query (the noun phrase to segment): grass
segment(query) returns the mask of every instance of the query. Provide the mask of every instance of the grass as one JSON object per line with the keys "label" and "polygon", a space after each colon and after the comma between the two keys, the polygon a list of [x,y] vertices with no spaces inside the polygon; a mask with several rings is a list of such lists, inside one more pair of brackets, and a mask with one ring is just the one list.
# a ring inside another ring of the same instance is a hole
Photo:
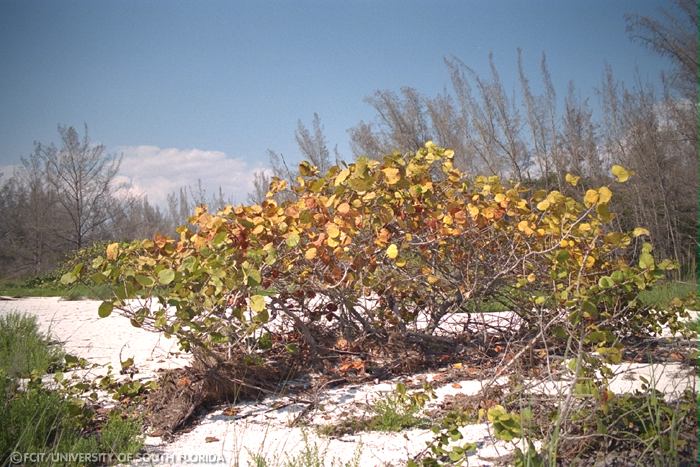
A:
{"label": "grass", "polygon": [[700,318],[697,319],[693,321],[689,321],[687,324],[687,328],[694,333],[698,335],[700,335]]}
{"label": "grass", "polygon": [[605,405],[606,410],[585,408],[573,415],[573,421],[579,428],[583,437],[578,440],[572,439],[566,441],[574,451],[578,450],[578,459],[587,459],[608,454],[608,461],[614,463],[633,455],[640,465],[691,465],[697,454],[696,421],[696,409],[697,395],[688,390],[675,400],[665,400],[664,395],[653,388],[643,385],[642,390],[615,396]]}
{"label": "grass", "polygon": [[404,403],[397,394],[389,394],[384,398],[377,401],[371,408],[375,415],[369,419],[367,428],[371,431],[397,432],[406,429],[417,427],[426,427],[430,425],[429,420],[416,416],[420,408],[416,405]]}
{"label": "grass", "polygon": [[284,459],[272,458],[261,453],[249,453],[252,463],[248,464],[257,467],[322,467],[326,466],[337,467],[360,467],[360,461],[362,449],[360,444],[355,450],[352,459],[347,462],[343,462],[337,458],[329,459],[328,446],[322,447],[316,442],[312,442],[309,438],[308,433],[303,432],[303,448],[297,453],[293,455],[287,454]]}
{"label": "grass", "polygon": [[54,370],[62,365],[63,353],[60,348],[50,343],[49,338],[40,332],[35,317],[16,313],[11,313],[0,316],[0,371],[9,378],[27,378],[34,372],[40,375]]}
{"label": "grass", "polygon": [[698,295],[698,286],[696,283],[675,281],[673,282],[665,282],[657,284],[649,290],[642,291],[639,295],[640,301],[645,305],[658,309],[663,309],[667,308],[674,297],[684,298]]}
{"label": "grass", "polygon": [[36,283],[31,280],[18,282],[8,281],[0,282],[0,295],[16,298],[37,297],[61,297],[68,300],[91,299],[103,300],[111,297],[111,292],[108,285],[90,286],[79,284],[68,287],[62,285],[54,282],[42,283]]}
{"label": "grass", "polygon": [[[659,283],[649,290],[642,291],[639,296],[641,302],[645,305],[660,309],[667,308],[671,301],[674,297],[685,298],[693,295],[698,296],[699,289],[698,284],[691,282],[673,281]],[[513,306],[509,305],[511,298],[516,301],[522,299],[522,295],[519,291],[507,288],[499,290],[500,301],[493,297],[480,302],[471,300],[464,303],[462,307],[462,311],[483,313],[492,312],[502,312],[512,310]]]}
{"label": "grass", "polygon": [[[94,410],[82,400],[71,396],[60,389],[48,389],[41,383],[41,376],[47,372],[61,367],[63,362],[63,351],[38,330],[36,319],[31,316],[12,313],[0,318],[0,411],[2,418],[0,425],[0,465],[7,465],[11,452],[28,453],[44,453],[49,456],[83,456],[91,454],[109,455],[113,454],[134,455],[142,448],[141,422],[133,417],[124,417],[113,411],[106,420],[97,420]],[[45,460],[33,459],[29,463],[41,465],[76,465],[75,459],[57,457]],[[87,458],[85,464],[96,464],[100,458],[95,457],[93,462]],[[31,380],[20,383],[20,379],[29,376]]]}
{"label": "grass", "polygon": [[390,393],[373,404],[371,408],[373,415],[369,417],[347,417],[335,424],[322,425],[318,429],[319,434],[326,436],[341,436],[363,431],[399,432],[406,429],[417,428],[427,428],[431,426],[430,420],[419,416],[420,406],[411,402],[409,398],[403,396],[399,393]]}

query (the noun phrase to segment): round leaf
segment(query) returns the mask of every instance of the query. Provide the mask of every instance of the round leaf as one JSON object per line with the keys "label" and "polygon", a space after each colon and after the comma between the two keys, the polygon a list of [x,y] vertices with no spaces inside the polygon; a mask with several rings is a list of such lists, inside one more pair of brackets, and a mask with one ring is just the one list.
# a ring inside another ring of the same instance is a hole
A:
{"label": "round leaf", "polygon": [[251,297],[250,298],[250,308],[255,312],[261,312],[266,309],[265,308],[265,301],[264,296],[260,295],[255,295]]}
{"label": "round leaf", "polygon": [[612,165],[611,171],[617,182],[622,183],[626,182],[631,176],[630,172],[623,167],[619,165]]}
{"label": "round leaf", "polygon": [[305,258],[308,260],[312,260],[316,257],[317,253],[317,249],[315,247],[311,247],[313,248],[308,249],[305,254]]}
{"label": "round leaf", "polygon": [[298,245],[300,238],[299,234],[295,232],[291,232],[293,233],[290,233],[286,240],[286,243],[288,247],[292,248]]}
{"label": "round leaf", "polygon": [[111,313],[113,309],[113,303],[111,302],[105,301],[100,305],[98,309],[98,313],[99,317],[104,318],[108,317]]}
{"label": "round leaf", "polygon": [[175,277],[175,273],[173,270],[169,269],[163,269],[165,270],[161,270],[158,274],[159,283],[162,285],[167,285],[171,283],[174,279]]}
{"label": "round leaf", "polygon": [[66,285],[68,285],[74,283],[77,279],[76,275],[71,272],[66,272],[68,273],[63,274],[60,280],[61,284]]}

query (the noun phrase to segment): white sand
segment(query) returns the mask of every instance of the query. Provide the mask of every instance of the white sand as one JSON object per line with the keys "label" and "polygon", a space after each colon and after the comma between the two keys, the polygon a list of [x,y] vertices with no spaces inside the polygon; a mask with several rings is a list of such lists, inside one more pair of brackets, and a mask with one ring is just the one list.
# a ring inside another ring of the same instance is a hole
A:
{"label": "white sand", "polygon": [[69,301],[54,297],[48,298],[30,298],[0,301],[0,313],[19,312],[36,316],[40,329],[49,334],[51,338],[62,343],[65,351],[99,365],[112,365],[114,372],[118,374],[121,367],[120,358],[124,360],[132,357],[141,378],[153,377],[157,369],[175,368],[186,365],[190,358],[184,353],[179,351],[176,338],[167,339],[160,334],[148,332],[131,325],[129,320],[115,313],[106,318],[100,318],[97,313],[100,302],[91,300]]}
{"label": "white sand", "polygon": [[[378,384],[352,385],[325,390],[316,396],[319,402],[316,410],[309,413],[307,427],[290,427],[290,423],[307,407],[303,404],[294,404],[285,397],[269,398],[259,403],[248,402],[237,405],[235,415],[225,415],[222,408],[208,413],[191,431],[177,435],[170,443],[158,438],[147,438],[146,456],[140,463],[144,465],[182,464],[208,461],[209,465],[248,465],[255,454],[263,454],[270,465],[278,465],[308,449],[316,448],[328,465],[341,465],[359,456],[361,466],[404,465],[407,459],[422,451],[432,436],[430,430],[414,429],[396,433],[363,432],[338,438],[323,437],[317,434],[317,426],[339,422],[343,418],[361,416],[369,413],[371,403],[391,391],[397,380]],[[112,364],[115,373],[119,373],[120,359],[133,357],[135,366],[139,369],[138,378],[153,378],[158,369],[172,368],[186,365],[189,360],[187,355],[178,351],[177,341],[131,326],[129,320],[115,313],[107,318],[98,318],[97,311],[100,301],[66,301],[55,298],[30,298],[0,302],[0,314],[16,311],[36,315],[41,328],[63,343],[66,351],[100,365]],[[698,381],[694,371],[678,364],[651,365],[632,363],[624,363],[613,368],[617,375],[609,385],[614,392],[627,392],[641,387],[640,374],[654,382],[658,389],[670,395],[677,394],[687,387],[695,388]],[[470,465],[490,465],[493,460],[513,450],[513,444],[495,440],[490,436],[488,424],[475,424],[461,428],[466,441],[477,442],[478,450],[471,458]],[[447,396],[459,394],[472,395],[478,393],[484,381],[468,380],[435,387],[437,399],[428,404],[434,407]],[[532,391],[557,394],[566,389],[571,382],[544,383],[536,381],[522,381],[533,386]],[[510,320],[506,313],[487,319]],[[462,324],[455,320],[447,325],[456,328]],[[433,375],[425,374],[421,376],[430,381]]]}

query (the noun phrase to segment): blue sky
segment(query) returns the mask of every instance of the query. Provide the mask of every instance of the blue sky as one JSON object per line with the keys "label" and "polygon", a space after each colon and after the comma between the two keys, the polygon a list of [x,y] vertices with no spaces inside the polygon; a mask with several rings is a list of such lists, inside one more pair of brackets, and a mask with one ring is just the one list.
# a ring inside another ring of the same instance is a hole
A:
{"label": "blue sky", "polygon": [[[541,53],[546,51],[554,83],[562,96],[569,80],[574,80],[582,95],[597,101],[592,91],[600,82],[604,63],[611,63],[617,77],[631,83],[637,72],[642,79],[655,81],[667,62],[629,40],[625,30],[624,13],[654,15],[669,2],[645,0],[419,1],[320,0],[270,1],[154,1],[0,0],[0,165],[13,164],[32,151],[33,141],[57,141],[56,124],[89,125],[91,137],[116,152],[124,152],[127,164],[150,156],[150,171],[161,162],[169,168],[161,175],[174,179],[172,185],[197,177],[227,180],[221,169],[236,171],[226,189],[241,191],[249,180],[245,174],[266,164],[266,149],[274,149],[293,161],[299,158],[293,136],[298,118],[310,124],[314,111],[320,114],[329,142],[350,159],[347,130],[361,120],[372,120],[372,110],[362,99],[377,89],[395,89],[407,84],[430,96],[450,85],[442,57],[454,55],[479,72],[486,72],[489,51],[493,52],[505,85],[516,88],[516,48],[521,47],[534,83]],[[143,166],[133,165],[124,169],[144,187],[158,184],[144,179]],[[210,168],[201,172],[191,168],[198,158]],[[188,171],[175,171],[184,159],[190,163]],[[160,153],[167,148],[170,159]]]}

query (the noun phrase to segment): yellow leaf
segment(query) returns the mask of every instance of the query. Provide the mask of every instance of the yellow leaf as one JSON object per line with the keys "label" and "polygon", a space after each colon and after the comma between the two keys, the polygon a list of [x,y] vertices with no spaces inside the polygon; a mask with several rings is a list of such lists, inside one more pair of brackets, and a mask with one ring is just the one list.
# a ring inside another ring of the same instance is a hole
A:
{"label": "yellow leaf", "polygon": [[536,278],[535,274],[533,273],[532,273],[527,276],[527,280],[530,284],[531,283],[535,282]]}
{"label": "yellow leaf", "polygon": [[265,229],[264,225],[260,224],[259,224],[252,230],[252,234],[254,235],[258,235],[264,231]]}
{"label": "yellow leaf", "polygon": [[580,181],[580,176],[576,176],[569,173],[567,173],[565,177],[566,182],[573,186],[577,186],[579,179]]}
{"label": "yellow leaf", "polygon": [[479,213],[479,208],[471,204],[469,204],[468,207],[469,213],[470,215],[473,219],[477,217]]}
{"label": "yellow leaf", "polygon": [[523,220],[518,223],[517,227],[519,231],[526,233],[527,235],[531,235],[534,231],[533,230],[530,226],[528,222],[529,221]]}
{"label": "yellow leaf", "polygon": [[339,236],[340,232],[340,231],[337,225],[333,223],[330,223],[326,224],[326,231],[328,235],[329,238],[333,238],[333,239]]}
{"label": "yellow leaf", "polygon": [[387,248],[386,253],[387,257],[391,259],[395,259],[398,255],[398,248],[396,244],[392,244]]}
{"label": "yellow leaf", "polygon": [[452,225],[453,223],[453,218],[449,214],[445,214],[443,218],[443,223],[446,225]]}
{"label": "yellow leaf", "polygon": [[116,259],[119,253],[119,244],[117,243],[112,243],[106,247],[106,255],[107,259],[111,261]]}
{"label": "yellow leaf", "polygon": [[334,238],[328,238],[326,241],[327,245],[332,248],[339,246],[339,241]]}
{"label": "yellow leaf", "polygon": [[250,309],[256,312],[262,312],[265,308],[265,300],[263,296],[259,295],[255,295],[251,297],[250,298]]}
{"label": "yellow leaf", "polygon": [[494,200],[496,202],[500,204],[501,203],[506,199],[505,195],[503,193],[499,193],[495,195]]}
{"label": "yellow leaf", "polygon": [[317,253],[317,249],[315,247],[311,247],[313,248],[308,249],[305,254],[305,258],[308,260],[312,260],[316,257]]}
{"label": "yellow leaf", "polygon": [[536,206],[538,210],[543,211],[547,210],[550,206],[550,204],[549,200],[545,199],[545,200],[540,201]]}
{"label": "yellow leaf", "polygon": [[588,189],[584,197],[584,203],[586,207],[590,207],[594,205],[598,202],[599,196],[599,194],[597,190]]}
{"label": "yellow leaf", "polygon": [[431,274],[432,275],[428,275],[427,280],[430,285],[432,285],[438,282],[439,280],[440,279],[436,276]]}
{"label": "yellow leaf", "polygon": [[350,210],[350,205],[346,202],[344,202],[337,207],[337,212],[342,215],[343,215],[347,214]]}
{"label": "yellow leaf", "polygon": [[608,203],[612,197],[612,193],[610,189],[604,186],[598,190],[599,198],[599,203],[604,204]]}
{"label": "yellow leaf", "polygon": [[340,185],[348,178],[350,174],[350,170],[348,169],[343,169],[336,177],[334,183],[335,187]]}
{"label": "yellow leaf", "polygon": [[586,232],[591,231],[591,225],[588,223],[581,223],[578,228],[580,232]]}
{"label": "yellow leaf", "polygon": [[388,167],[383,169],[382,170],[387,182],[390,185],[396,184],[401,178],[399,168]]}
{"label": "yellow leaf", "polygon": [[638,227],[633,230],[633,235],[634,237],[638,237],[644,235],[649,236],[650,234],[649,230],[645,228],[639,227]]}
{"label": "yellow leaf", "polygon": [[626,182],[630,178],[631,174],[628,170],[623,167],[619,165],[612,165],[611,171],[617,182],[622,183]]}

